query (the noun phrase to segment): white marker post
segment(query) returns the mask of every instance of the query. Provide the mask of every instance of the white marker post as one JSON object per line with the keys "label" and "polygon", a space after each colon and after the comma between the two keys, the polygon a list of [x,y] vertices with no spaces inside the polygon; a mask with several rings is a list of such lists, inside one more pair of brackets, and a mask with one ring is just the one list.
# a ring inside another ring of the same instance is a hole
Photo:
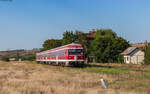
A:
{"label": "white marker post", "polygon": [[102,79],[104,78],[100,79],[101,84],[105,90],[107,87],[107,85],[104,79]]}

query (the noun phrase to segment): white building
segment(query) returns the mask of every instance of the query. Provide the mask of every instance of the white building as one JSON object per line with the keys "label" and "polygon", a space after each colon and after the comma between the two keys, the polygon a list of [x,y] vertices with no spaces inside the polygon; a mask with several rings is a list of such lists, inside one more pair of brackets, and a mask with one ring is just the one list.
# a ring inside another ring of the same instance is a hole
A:
{"label": "white building", "polygon": [[140,64],[144,61],[144,57],[145,53],[136,47],[131,47],[127,48],[123,53],[120,54],[124,55],[124,62],[128,64]]}

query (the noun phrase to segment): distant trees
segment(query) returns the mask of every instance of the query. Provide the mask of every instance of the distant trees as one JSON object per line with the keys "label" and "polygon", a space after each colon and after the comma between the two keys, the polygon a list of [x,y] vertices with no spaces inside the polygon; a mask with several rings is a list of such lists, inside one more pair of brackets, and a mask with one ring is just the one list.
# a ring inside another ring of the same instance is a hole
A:
{"label": "distant trees", "polygon": [[150,42],[146,47],[145,52],[145,56],[144,63],[146,64],[150,64]]}
{"label": "distant trees", "polygon": [[62,40],[53,39],[49,39],[47,40],[43,43],[43,47],[42,51],[47,50],[58,47],[62,45]]}
{"label": "distant trees", "polygon": [[95,38],[91,44],[90,47],[90,55],[95,56],[96,63],[97,62],[117,62],[119,57],[120,53],[126,49],[129,45],[129,44],[126,40],[122,38],[117,36],[117,34],[110,29],[101,29],[97,30],[97,31],[95,35]]}

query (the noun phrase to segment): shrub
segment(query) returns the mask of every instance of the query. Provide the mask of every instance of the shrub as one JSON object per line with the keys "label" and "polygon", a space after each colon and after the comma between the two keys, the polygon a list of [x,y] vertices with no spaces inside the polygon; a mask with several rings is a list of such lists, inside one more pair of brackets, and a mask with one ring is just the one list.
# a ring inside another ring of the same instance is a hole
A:
{"label": "shrub", "polygon": [[9,60],[10,62],[9,57],[4,57],[0,60],[7,62],[9,62]]}
{"label": "shrub", "polygon": [[25,60],[30,61],[35,61],[36,57],[35,56],[31,56],[27,58],[25,58]]}
{"label": "shrub", "polygon": [[124,63],[124,59],[123,55],[119,55],[118,58],[118,63],[124,64],[122,63]]}
{"label": "shrub", "polygon": [[146,45],[145,55],[144,64],[148,65],[149,63],[150,65],[150,42],[147,47]]}

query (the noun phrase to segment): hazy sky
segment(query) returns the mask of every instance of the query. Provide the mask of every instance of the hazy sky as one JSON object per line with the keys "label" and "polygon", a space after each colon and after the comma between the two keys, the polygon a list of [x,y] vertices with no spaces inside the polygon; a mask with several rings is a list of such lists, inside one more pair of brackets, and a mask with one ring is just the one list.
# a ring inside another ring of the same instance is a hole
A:
{"label": "hazy sky", "polygon": [[50,38],[62,38],[63,31],[70,30],[80,30],[84,32],[87,32],[92,29],[105,28],[110,28],[120,36],[124,37],[126,39],[131,42],[142,42],[146,40],[150,41],[150,0],[12,0],[11,2],[6,0],[0,1],[0,50],[16,49],[20,49],[24,48],[27,49],[38,48],[42,47],[43,41]]}

